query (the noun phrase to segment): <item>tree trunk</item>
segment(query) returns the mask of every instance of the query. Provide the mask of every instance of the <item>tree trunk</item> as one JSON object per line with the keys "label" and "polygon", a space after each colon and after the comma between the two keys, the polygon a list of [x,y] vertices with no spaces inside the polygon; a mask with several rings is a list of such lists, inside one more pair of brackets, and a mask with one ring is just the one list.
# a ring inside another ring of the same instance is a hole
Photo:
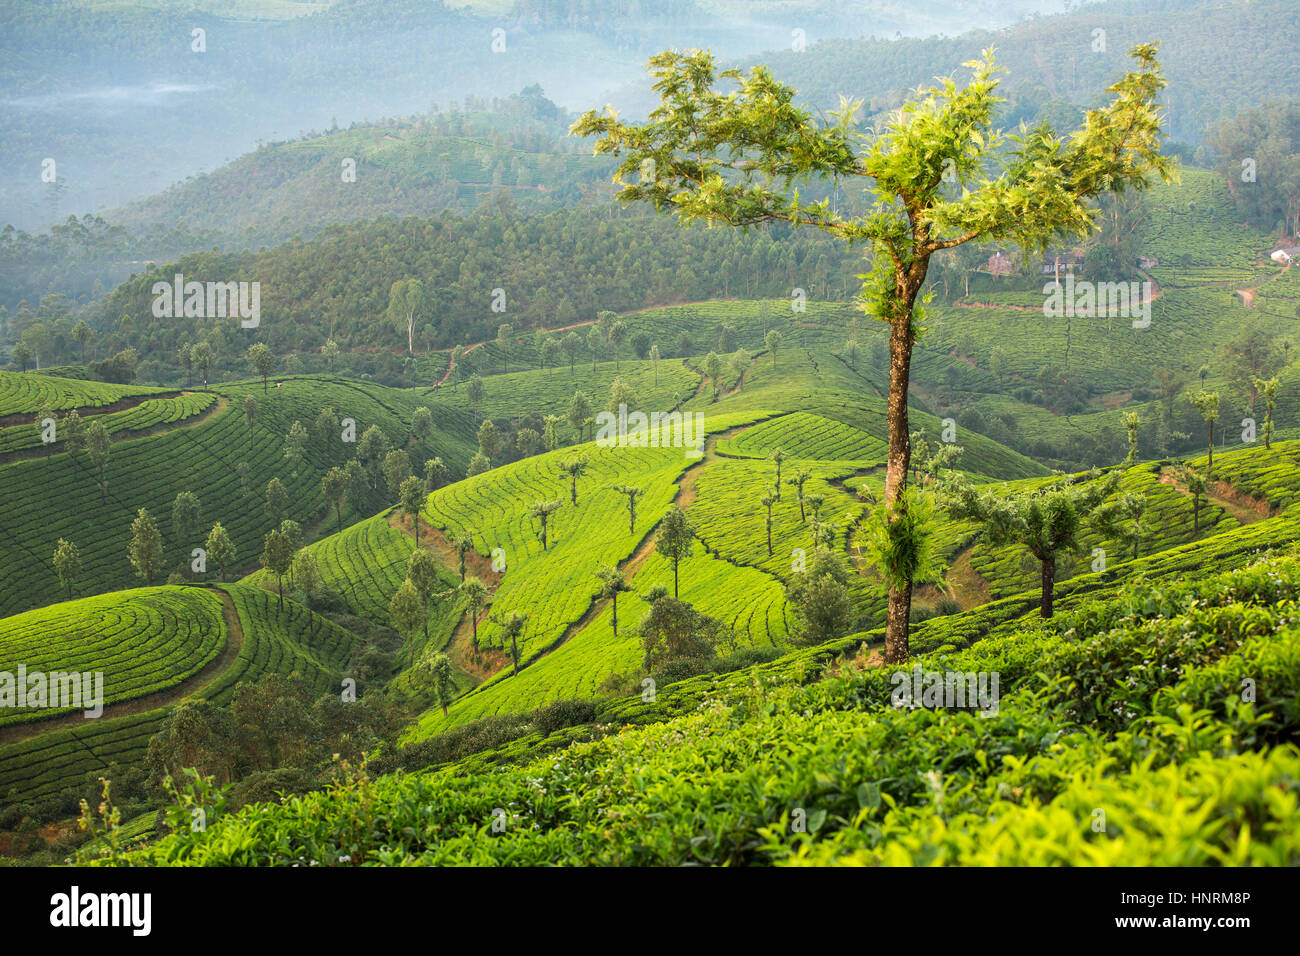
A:
{"label": "tree trunk", "polygon": [[679,595],[678,578],[678,560],[674,559],[673,565],[674,571],[674,598],[677,599]]}
{"label": "tree trunk", "polygon": [[1211,420],[1209,427],[1208,462],[1207,463],[1207,479],[1212,471],[1213,463],[1214,433],[1214,422]]}
{"label": "tree trunk", "polygon": [[612,626],[614,639],[617,639],[618,629],[618,593],[616,589],[612,597]]}
{"label": "tree trunk", "polygon": [[[890,376],[887,411],[889,427],[889,437],[884,504],[891,514],[897,516],[903,512],[905,491],[910,463],[910,440],[907,398],[913,342],[911,324],[912,310],[916,294],[924,280],[924,266],[914,284],[909,280],[907,287],[900,289],[898,311],[892,318],[890,325]],[[904,588],[890,587],[885,640],[885,664],[895,664],[906,661],[909,656],[908,638],[912,587],[910,581]]]}
{"label": "tree trunk", "polygon": [[1046,619],[1052,617],[1054,612],[1054,582],[1056,567],[1055,556],[1041,560],[1041,591],[1040,616]]}
{"label": "tree trunk", "polygon": [[1193,505],[1194,509],[1194,533],[1199,534],[1199,495],[1194,495]]}

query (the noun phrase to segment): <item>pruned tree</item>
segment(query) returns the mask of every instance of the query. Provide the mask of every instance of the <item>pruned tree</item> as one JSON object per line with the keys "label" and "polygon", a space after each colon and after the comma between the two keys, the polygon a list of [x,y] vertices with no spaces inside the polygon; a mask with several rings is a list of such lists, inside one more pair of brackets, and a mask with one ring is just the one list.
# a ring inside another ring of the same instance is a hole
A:
{"label": "pruned tree", "polygon": [[782,343],[782,335],[778,330],[774,329],[768,331],[765,337],[765,344],[772,357],[772,368],[776,368],[777,353]]}
{"label": "pruned tree", "polygon": [[772,507],[779,500],[776,494],[775,485],[768,487],[759,499],[760,505],[766,509],[765,520],[767,552],[769,557],[773,555],[772,542]]}
{"label": "pruned tree", "polygon": [[1193,502],[1194,533],[1199,534],[1199,514],[1202,498],[1206,496],[1208,488],[1208,482],[1206,474],[1197,469],[1188,462],[1183,462],[1175,466],[1175,473],[1187,488],[1188,492],[1192,496]]}
{"label": "pruned tree", "polygon": [[782,481],[781,475],[783,462],[786,460],[786,455],[782,449],[778,447],[771,452],[768,457],[775,465],[775,480],[773,485],[775,497],[778,502],[781,500],[780,492],[780,488]]}
{"label": "pruned tree", "polygon": [[476,576],[472,575],[463,578],[458,590],[464,595],[467,601],[467,609],[470,615],[472,627],[472,647],[475,655],[479,654],[479,647],[477,633],[478,615],[488,601],[489,595],[489,590],[486,584]]}
{"label": "pruned tree", "polygon": [[1123,512],[1119,504],[1106,502],[1117,491],[1123,473],[1117,470],[1108,473],[1104,478],[1093,472],[1084,480],[1063,478],[1045,483],[1030,491],[1016,494],[981,493],[962,478],[955,479],[951,488],[950,517],[959,520],[974,520],[984,525],[988,544],[994,547],[1018,545],[1025,548],[1041,565],[1040,615],[1048,619],[1054,614],[1054,586],[1059,558],[1065,554],[1079,550],[1084,529],[1090,526],[1105,536],[1116,537]]}
{"label": "pruned tree", "polygon": [[467,396],[473,408],[475,420],[479,420],[479,411],[480,405],[485,397],[485,387],[481,376],[475,374],[469,381],[467,385]]}
{"label": "pruned tree", "polygon": [[454,699],[454,684],[452,666],[447,654],[439,652],[425,662],[435,700],[441,707],[444,717],[447,715],[449,705]]}
{"label": "pruned tree", "polygon": [[1189,393],[1188,397],[1189,401],[1201,414],[1208,427],[1207,462],[1206,477],[1212,476],[1214,443],[1214,429],[1220,414],[1220,397],[1218,392],[1208,392],[1202,391],[1198,393]]}
{"label": "pruned tree", "polygon": [[545,552],[548,546],[548,529],[550,517],[562,505],[558,499],[550,501],[537,501],[532,504],[529,511],[530,517],[537,520],[540,524],[536,532]]}
{"label": "pruned tree", "polygon": [[614,487],[615,491],[626,496],[628,500],[629,516],[629,533],[635,533],[636,510],[636,503],[637,499],[644,491],[643,487],[620,484]]}
{"label": "pruned tree", "polygon": [[795,487],[800,508],[801,521],[806,521],[805,503],[804,496],[804,487],[807,481],[811,479],[812,475],[810,470],[806,468],[800,468],[794,476],[786,479],[786,483]]}
{"label": "pruned tree", "polygon": [[571,503],[576,506],[578,502],[578,494],[577,490],[578,480],[585,472],[590,462],[588,456],[582,455],[563,461],[559,466],[560,474],[569,479],[570,485]]}
{"label": "pruned tree", "polygon": [[631,585],[627,583],[622,572],[615,568],[608,565],[601,565],[594,574],[599,582],[598,598],[611,601],[613,635],[616,640],[618,636],[618,595],[632,591]]}
{"label": "pruned tree", "polygon": [[[1172,162],[1160,154],[1162,116],[1155,100],[1165,84],[1156,59],[1157,44],[1145,44],[1132,50],[1137,68],[1109,88],[1110,102],[1086,112],[1083,127],[1064,139],[1045,124],[1009,137],[994,129],[997,82],[992,52],[972,64],[972,80],[962,89],[951,78],[913,95],[872,138],[859,137],[852,126],[862,102],[843,101],[833,125],[821,125],[794,104],[795,90],[776,82],[765,67],[717,72],[713,55],[699,50],[660,53],[649,61],[660,101],[643,126],[624,123],[613,110],[587,113],[572,126],[574,134],[596,136],[595,152],[623,157],[617,174],[622,202],[646,201],[685,220],[706,219],[746,228],[774,220],[813,226],[849,244],[868,245],[871,266],[862,297],[870,313],[890,326],[889,446],[885,493],[886,515],[905,523],[909,456],[908,393],[912,350],[925,316],[917,303],[933,255],[972,242],[1001,242],[1042,249],[1061,236],[1084,237],[1095,229],[1093,199],[1105,193],[1145,189],[1152,174],[1171,180]],[[828,201],[803,205],[793,181],[814,178],[865,177],[879,202],[862,216],[841,215]],[[884,657],[890,665],[907,659],[911,585],[891,574],[903,586],[890,591]],[[654,177],[641,177],[644,161],[653,160]],[[714,89],[718,80],[738,85],[734,92]]]}
{"label": "pruned tree", "polygon": [[1279,377],[1275,376],[1269,379],[1254,378],[1253,383],[1256,393],[1264,398],[1266,406],[1266,413],[1263,432],[1266,450],[1271,450],[1271,441],[1273,433],[1273,423],[1274,413],[1280,381]]}

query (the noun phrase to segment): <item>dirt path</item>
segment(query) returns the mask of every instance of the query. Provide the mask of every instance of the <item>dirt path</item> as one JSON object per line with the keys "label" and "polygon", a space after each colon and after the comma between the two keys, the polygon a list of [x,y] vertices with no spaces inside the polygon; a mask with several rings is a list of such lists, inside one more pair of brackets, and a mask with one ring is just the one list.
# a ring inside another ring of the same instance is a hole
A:
{"label": "dirt path", "polygon": [[[452,637],[442,651],[451,659],[453,668],[472,677],[477,682],[482,682],[507,666],[508,660],[504,652],[498,649],[481,649],[476,657],[473,650],[473,623],[468,613],[464,613],[453,630]],[[422,517],[419,521],[420,531],[420,547],[429,552],[437,562],[454,574],[459,575],[459,559],[457,549],[444,532],[430,526]],[[490,559],[473,549],[466,553],[466,574],[478,577],[493,590],[502,576],[493,567]],[[389,524],[407,534],[411,534],[409,524],[399,512],[395,511],[387,518]]]}
{"label": "dirt path", "polygon": [[[1211,481],[1207,486],[1202,505],[1211,504],[1216,506],[1243,525],[1258,522],[1271,516],[1272,511],[1267,501],[1253,498],[1241,492],[1226,482],[1220,481]],[[1160,482],[1170,486],[1188,498],[1192,497],[1188,489],[1177,481],[1175,474],[1163,468],[1159,477]],[[1202,521],[1202,533],[1206,530]]]}
{"label": "dirt path", "polygon": [[[168,706],[199,694],[237,660],[242,649],[244,637],[242,626],[232,600],[227,593],[215,588],[208,588],[222,601],[222,614],[227,634],[226,644],[222,652],[192,676],[174,687],[139,697],[105,706],[99,720],[133,715]],[[56,730],[81,725],[88,719],[82,713],[73,713],[46,720],[21,724],[0,728],[0,746],[16,743]]]}

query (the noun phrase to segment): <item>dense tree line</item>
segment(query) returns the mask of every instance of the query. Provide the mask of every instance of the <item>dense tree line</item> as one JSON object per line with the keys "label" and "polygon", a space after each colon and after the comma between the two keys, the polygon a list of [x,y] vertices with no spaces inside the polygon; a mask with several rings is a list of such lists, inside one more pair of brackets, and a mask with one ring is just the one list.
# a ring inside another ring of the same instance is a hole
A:
{"label": "dense tree line", "polygon": [[414,353],[492,338],[505,318],[518,330],[562,326],[593,319],[599,309],[618,311],[726,296],[788,298],[794,286],[805,288],[810,298],[840,298],[857,290],[858,257],[820,238],[797,235],[779,225],[746,235],[715,230],[681,229],[662,219],[633,215],[595,217],[588,211],[571,210],[528,218],[439,216],[427,219],[391,219],[331,228],[312,242],[293,241],[263,253],[196,253],[132,278],[106,298],[100,325],[106,352],[133,346],[142,359],[172,354],[178,346],[209,334],[243,340],[236,319],[154,318],[152,285],[181,273],[190,281],[259,281],[262,319],[256,335],[280,354],[319,349],[331,338],[344,350],[407,350],[407,332],[384,320],[395,283],[418,278],[426,297],[411,329]]}

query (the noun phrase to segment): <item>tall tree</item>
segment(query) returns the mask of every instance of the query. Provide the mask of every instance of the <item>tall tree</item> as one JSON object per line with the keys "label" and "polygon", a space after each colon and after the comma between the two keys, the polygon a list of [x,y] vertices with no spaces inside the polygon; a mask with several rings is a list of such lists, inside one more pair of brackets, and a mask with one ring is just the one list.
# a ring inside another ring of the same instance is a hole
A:
{"label": "tall tree", "polygon": [[327,502],[333,506],[336,512],[337,526],[338,533],[343,533],[341,513],[347,499],[350,484],[346,471],[334,465],[322,478],[322,492]]}
{"label": "tall tree", "polygon": [[581,338],[576,332],[571,331],[561,340],[561,347],[568,359],[570,364],[571,377],[574,373],[574,365],[577,353],[581,350]]}
{"label": "tall tree", "polygon": [[693,546],[693,531],[684,513],[679,506],[675,505],[662,520],[656,540],[656,552],[672,562],[674,577],[674,598],[679,597],[679,564],[682,559],[690,557]]}
{"label": "tall tree", "polygon": [[273,477],[267,485],[266,490],[265,514],[274,526],[278,526],[284,517],[288,499],[287,492],[278,477]]}
{"label": "tall tree", "polygon": [[389,291],[389,302],[386,314],[386,319],[400,330],[404,328],[408,339],[408,354],[414,355],[414,328],[418,316],[428,308],[428,302],[423,282],[418,279],[399,279],[392,284]]}
{"label": "tall tree", "polygon": [[480,425],[477,436],[479,452],[491,462],[501,453],[501,440],[499,432],[491,419],[485,419]]}
{"label": "tall tree", "polygon": [[448,469],[440,456],[426,460],[424,470],[425,494],[431,494],[447,482],[449,476]]}
{"label": "tall tree", "polygon": [[570,402],[568,413],[568,421],[577,434],[577,441],[581,443],[583,436],[584,423],[592,415],[592,408],[590,400],[586,394],[580,390],[575,392]]}
{"label": "tall tree", "polygon": [[263,343],[256,343],[249,347],[246,353],[247,360],[255,372],[263,379],[264,393],[269,390],[268,382],[269,376],[274,367],[275,357],[267,345]]}
{"label": "tall tree", "polygon": [[284,452],[284,458],[293,464],[293,475],[297,475],[307,443],[309,437],[306,427],[296,419],[291,425],[285,439]]}
{"label": "tall tree", "polygon": [[475,374],[469,381],[467,385],[467,395],[473,408],[475,420],[479,420],[479,411],[480,405],[485,397],[485,387],[481,376]]}
{"label": "tall tree", "polygon": [[296,551],[290,538],[282,533],[279,528],[274,528],[264,536],[264,545],[261,561],[262,565],[276,576],[277,582],[279,608],[283,611],[283,576],[290,571]]}
{"label": "tall tree", "polygon": [[404,449],[397,449],[388,452],[384,457],[382,471],[392,499],[400,500],[402,485],[408,478],[412,477],[410,460]]}
{"label": "tall tree", "polygon": [[388,610],[390,623],[407,642],[408,652],[408,665],[414,663],[414,637],[423,622],[427,621],[426,609],[413,583],[408,577],[401,584],[390,601]]}
{"label": "tall tree", "polygon": [[233,562],[235,553],[233,546],[227,533],[221,523],[217,522],[211,528],[205,540],[204,546],[208,556],[219,567],[220,580],[224,581],[227,567]]}
{"label": "tall tree", "polygon": [[59,433],[64,449],[68,454],[74,466],[74,474],[79,473],[78,457],[84,445],[85,431],[85,423],[75,408],[67,411],[59,427]]}
{"label": "tall tree", "polygon": [[144,578],[148,587],[152,584],[152,578],[159,568],[163,554],[163,541],[155,523],[145,508],[140,508],[131,526],[131,535],[127,549],[128,558],[140,577]]}
{"label": "tall tree", "polygon": [[654,385],[658,387],[659,373],[660,352],[658,344],[655,344],[650,347],[649,357],[652,363],[654,378]]}
{"label": "tall tree", "polygon": [[503,363],[503,371],[508,373],[509,367],[509,354],[514,332],[512,326],[508,324],[501,324],[498,329],[497,336],[497,344],[502,349]]}
{"label": "tall tree", "polygon": [[411,438],[419,444],[422,457],[427,450],[427,442],[432,437],[434,430],[434,424],[431,412],[427,407],[421,406],[416,408],[412,414],[411,427]]}
{"label": "tall tree", "polygon": [[251,395],[245,397],[243,403],[243,410],[245,419],[249,430],[250,446],[250,452],[254,450],[254,426],[259,414],[259,402]]}
{"label": "tall tree", "polygon": [[780,331],[773,329],[767,332],[765,339],[765,344],[772,357],[772,364],[774,370],[776,366],[777,353],[782,343],[782,337]]}
{"label": "tall tree", "polygon": [[[717,72],[711,53],[667,51],[650,59],[660,101],[644,126],[624,124],[613,110],[587,113],[572,126],[575,134],[598,136],[594,151],[624,157],[618,171],[620,201],[647,201],[686,220],[709,219],[744,228],[773,220],[812,226],[850,244],[869,245],[871,266],[862,296],[870,313],[890,326],[889,446],[884,506],[899,532],[916,526],[903,513],[909,465],[908,391],[912,350],[925,318],[917,303],[933,254],[974,242],[1010,242],[1025,248],[1044,248],[1059,236],[1085,237],[1094,228],[1092,200],[1103,193],[1145,188],[1151,173],[1170,181],[1172,165],[1160,152],[1162,116],[1154,100],[1165,85],[1156,60],[1157,44],[1146,44],[1131,51],[1138,67],[1110,88],[1111,102],[1086,112],[1084,126],[1064,139],[1045,124],[1007,138],[993,128],[997,83],[991,51],[973,65],[972,80],[961,90],[952,79],[917,94],[891,115],[878,136],[862,139],[851,129],[862,102],[843,101],[834,126],[817,125],[809,113],[794,106],[795,90],[776,82],[765,67]],[[827,201],[805,206],[790,188],[794,180],[813,178],[865,177],[879,202],[862,217],[843,216]],[[907,660],[911,588],[890,589],[884,659],[890,664]],[[719,78],[740,87],[726,94],[713,88]],[[640,177],[645,160],[653,160],[654,177]],[[890,549],[899,555],[915,548]]]}
{"label": "tall tree", "polygon": [[[411,554],[408,560],[407,579],[412,582],[426,608],[440,586],[439,566],[434,558],[427,550],[417,547]],[[428,639],[427,619],[424,636]]]}
{"label": "tall tree", "polygon": [[201,520],[199,499],[193,492],[184,491],[177,494],[173,502],[172,511],[172,524],[183,559],[191,544],[191,535],[198,529]]}
{"label": "tall tree", "polygon": [[89,461],[97,469],[98,481],[101,493],[101,504],[106,499],[106,467],[110,453],[111,441],[109,434],[103,423],[96,418],[86,428],[84,442]]}
{"label": "tall tree", "polygon": [[399,500],[401,509],[411,522],[413,528],[415,543],[419,545],[419,515],[425,501],[424,484],[419,478],[412,476],[403,480],[399,487]]}
{"label": "tall tree", "polygon": [[439,652],[427,661],[427,667],[436,702],[441,706],[444,718],[447,714],[449,705],[454,699],[454,685],[452,667],[450,660],[445,653]]}
{"label": "tall tree", "polygon": [[71,599],[73,585],[80,576],[82,571],[79,550],[75,544],[60,537],[53,552],[53,565],[61,585],[66,589],[67,599]]}

